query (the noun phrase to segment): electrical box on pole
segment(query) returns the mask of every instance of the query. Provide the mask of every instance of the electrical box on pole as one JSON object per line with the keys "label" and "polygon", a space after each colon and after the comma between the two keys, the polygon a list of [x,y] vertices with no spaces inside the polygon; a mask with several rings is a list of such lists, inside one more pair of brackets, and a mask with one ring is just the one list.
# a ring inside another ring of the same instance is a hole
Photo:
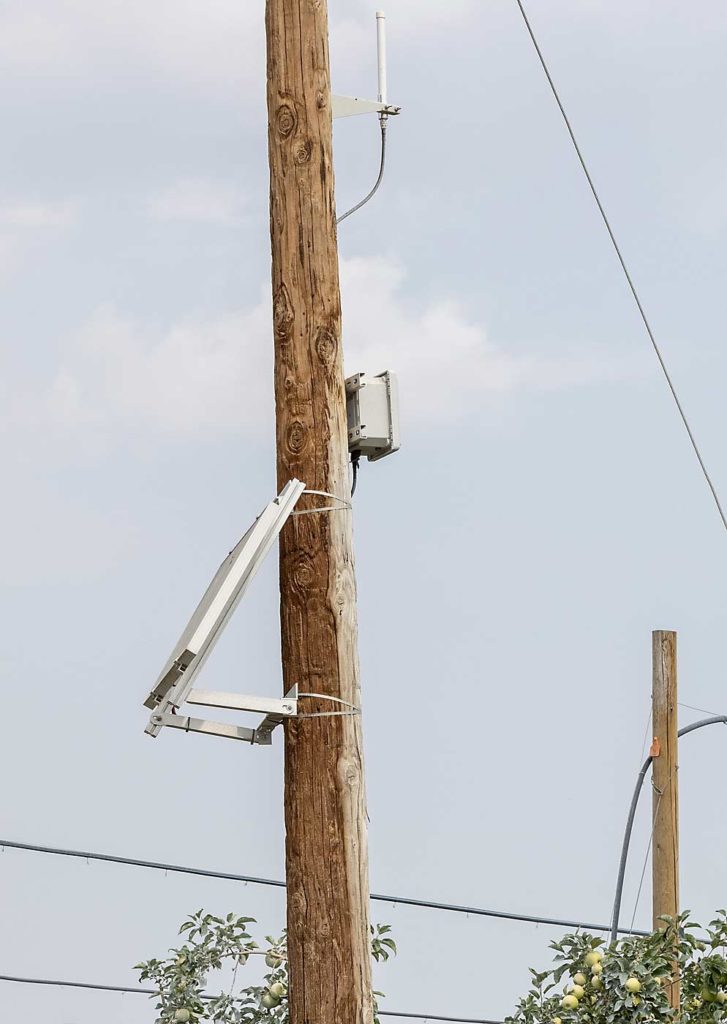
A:
{"label": "electrical box on pole", "polygon": [[375,461],[397,451],[400,445],[397,379],[393,373],[386,371],[375,376],[360,373],[345,379],[349,450],[353,458],[364,456],[370,461]]}

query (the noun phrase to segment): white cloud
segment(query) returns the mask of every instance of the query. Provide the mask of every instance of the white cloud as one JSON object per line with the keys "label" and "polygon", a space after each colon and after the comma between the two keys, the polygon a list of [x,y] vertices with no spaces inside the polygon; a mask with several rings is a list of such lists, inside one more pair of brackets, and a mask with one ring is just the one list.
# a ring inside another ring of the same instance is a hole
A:
{"label": "white cloud", "polygon": [[73,225],[77,218],[77,210],[74,204],[69,202],[24,202],[12,204],[13,203],[0,204],[0,225],[5,227],[39,229],[65,228]]}
{"label": "white cloud", "polygon": [[6,69],[60,71],[66,76],[71,68],[75,76],[93,73],[97,80],[107,68],[142,66],[156,76],[183,78],[191,82],[217,82],[228,87],[258,76],[264,82],[264,4],[240,3],[236,0],[188,0],[184,4],[169,0],[104,0],[36,0],[29,11],[26,0],[7,0],[0,15],[0,61]]}
{"label": "white cloud", "polygon": [[238,189],[226,184],[203,179],[183,179],[175,183],[150,200],[148,210],[153,218],[162,221],[174,221],[204,224],[233,225],[239,223],[245,203],[242,192]]}
{"label": "white cloud", "polygon": [[455,299],[435,298],[423,304],[407,302],[403,292],[405,277],[402,267],[390,259],[356,259],[343,262],[342,282],[345,316],[344,326],[348,373],[361,369],[375,373],[387,368],[399,373],[401,399],[405,415],[432,423],[443,423],[478,415],[497,400],[518,391],[545,391],[581,385],[591,380],[622,374],[623,367],[595,354],[578,354],[560,351],[548,357],[508,349],[489,340],[485,327],[468,316]]}
{"label": "white cloud", "polygon": [[482,403],[490,396],[509,392],[522,385],[529,362],[508,353],[490,343],[482,326],[469,320],[453,300],[437,299],[415,305],[407,302],[402,292],[405,276],[401,267],[392,260],[355,258],[342,265],[342,287],[345,313],[344,336],[348,372],[363,370],[373,373],[389,368],[398,373],[405,414],[424,417],[429,422],[441,422],[467,415],[466,396],[477,395]]}
{"label": "white cloud", "polygon": [[[272,363],[273,357],[270,305],[266,287],[260,301],[246,311],[229,312],[207,322],[189,320],[157,332],[112,309],[100,310],[80,333],[44,398],[35,407],[36,426],[61,425],[93,445],[134,438],[150,444],[191,437],[204,440],[242,432],[252,439],[271,434],[273,411]],[[515,393],[577,386],[591,380],[615,375],[608,361],[560,352],[549,358],[511,351],[488,340],[484,327],[467,316],[455,301],[447,299],[407,299],[404,272],[398,264],[385,258],[359,258],[343,262],[344,334],[347,372],[393,370],[399,373],[404,414],[409,421],[436,426],[480,415]],[[34,408],[26,400],[22,409]]]}
{"label": "white cloud", "polygon": [[[6,0],[0,13],[0,61],[6,69],[59,71],[66,75],[71,68],[75,76],[93,73],[97,78],[108,68],[140,66],[155,76],[178,77],[188,82],[215,84],[228,88],[257,83],[263,93],[265,76],[264,0],[187,0],[183,4],[172,0],[46,0]],[[397,28],[398,46],[419,32],[459,21],[477,9],[476,0],[389,0],[387,14]],[[342,61],[375,61],[374,8],[367,0],[354,0],[343,10],[330,3],[331,45],[344,51],[338,55]]]}
{"label": "white cloud", "polygon": [[214,437],[241,431],[255,436],[271,417],[265,413],[272,406],[272,333],[267,301],[262,301],[247,311],[228,313],[208,322],[186,321],[156,333],[111,308],[99,311],[79,335],[71,359],[58,371],[46,404],[51,416],[64,424],[112,437],[118,432],[161,440],[171,437]]}
{"label": "white cloud", "polygon": [[44,11],[42,5],[36,5],[35,10],[30,10],[26,4],[16,3],[5,4],[0,16],[0,56],[4,70],[15,68],[49,66],[61,62],[66,51],[66,38],[63,29],[63,19],[53,20],[49,4]]}
{"label": "white cloud", "polygon": [[[333,90],[347,95],[367,95],[374,99],[376,92],[376,7],[367,0],[354,0],[348,13],[344,13],[333,4],[329,4],[330,52]],[[423,37],[443,28],[458,28],[477,11],[476,0],[388,0],[380,5],[384,7],[387,18],[387,32],[390,37],[390,73],[395,71],[402,56]],[[392,80],[395,92],[398,75],[394,74]]]}
{"label": "white cloud", "polygon": [[18,271],[27,260],[42,246],[54,240],[59,233],[74,225],[77,220],[77,206],[69,202],[0,202],[0,280]]}

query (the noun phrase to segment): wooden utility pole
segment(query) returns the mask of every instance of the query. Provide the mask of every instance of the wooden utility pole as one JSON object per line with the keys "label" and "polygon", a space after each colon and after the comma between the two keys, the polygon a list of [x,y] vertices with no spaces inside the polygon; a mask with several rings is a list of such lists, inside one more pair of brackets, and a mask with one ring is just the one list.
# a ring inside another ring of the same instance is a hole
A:
{"label": "wooden utility pole", "polygon": [[[663,928],[665,923],[658,919],[664,914],[674,918],[679,914],[678,755],[677,666],[677,633],[669,631],[654,631],[652,635],[652,716],[654,735],[653,756],[653,847],[652,860],[654,929]],[[680,999],[679,984],[676,978],[670,988],[671,1005],[678,1009]]]}
{"label": "wooden utility pole", "polygon": [[[372,1024],[366,810],[360,708],[355,581],[350,510],[345,508],[290,519],[280,537],[280,574],[283,686],[342,700],[301,698],[302,713],[326,712],[328,717],[301,718],[285,724],[285,801],[288,949],[290,977],[290,1024]],[[346,499],[350,493],[332,149],[332,121],[326,0],[267,0],[266,9],[270,184],[278,488],[296,476],[310,488]],[[328,499],[308,497],[309,506],[339,504]]]}

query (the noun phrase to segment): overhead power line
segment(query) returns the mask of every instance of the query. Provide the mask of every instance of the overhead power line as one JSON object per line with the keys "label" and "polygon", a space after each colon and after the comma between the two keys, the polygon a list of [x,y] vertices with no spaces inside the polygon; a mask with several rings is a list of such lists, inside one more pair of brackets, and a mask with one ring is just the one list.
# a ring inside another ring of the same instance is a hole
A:
{"label": "overhead power line", "polygon": [[515,0],[569,134],[570,138],[617,257],[647,333],[703,474],[713,498],[723,525],[727,531],[727,517],[723,509],[715,486],[708,470],[665,361],[652,329],[634,282],[594,183],[570,121],[521,0]]}
{"label": "overhead power line", "polygon": [[[157,990],[137,987],[120,986],[40,978],[33,978],[5,975],[0,975],[0,981],[38,986],[60,987],[113,993],[151,996],[157,994]],[[418,1013],[402,1013],[380,1010],[377,1015],[398,1018],[404,1018],[431,1021],[451,1022],[451,1024],[502,1024],[498,1021],[472,1018],[464,1018]]]}
{"label": "overhead power line", "polygon": [[[90,861],[97,861],[175,873],[185,874],[280,888],[286,888],[284,881],[254,876],[165,863],[107,854],[51,847],[0,839],[0,847],[5,848]],[[524,914],[401,896],[371,893],[371,899],[375,901],[491,918],[556,927],[584,929],[591,931],[608,932],[611,926],[574,920],[548,917],[532,914]],[[629,930],[629,934],[645,935],[649,932]]]}

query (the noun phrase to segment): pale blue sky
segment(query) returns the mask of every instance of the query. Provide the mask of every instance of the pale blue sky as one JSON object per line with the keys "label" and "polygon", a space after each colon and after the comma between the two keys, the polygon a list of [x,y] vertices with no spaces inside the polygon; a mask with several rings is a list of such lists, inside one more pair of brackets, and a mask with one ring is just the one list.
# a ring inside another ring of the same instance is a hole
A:
{"label": "pale blue sky", "polygon": [[[727,543],[513,2],[509,0],[388,0],[391,96],[405,111],[390,127],[390,164],[381,196],[340,228],[348,370],[399,371],[404,447],[395,458],[363,467],[355,507],[373,889],[545,915],[608,919],[624,819],[648,721],[651,629],[679,630],[682,701],[724,713],[723,657]],[[5,707],[0,836],[279,877],[283,869],[281,746],[260,750],[179,734],[145,737],[142,701],[211,573],[274,490],[262,1],[6,0],[0,15],[0,397],[3,509],[1,674]],[[727,497],[725,351],[727,11],[721,3],[532,1],[529,9],[716,481]],[[184,915],[199,906],[254,914],[268,933],[284,923],[280,892],[6,852],[1,857],[3,901],[0,972],[133,984],[132,963],[164,951]],[[390,1009],[497,1018],[527,985],[527,966],[543,963],[553,930],[376,905],[373,916],[393,924],[402,954],[378,978]],[[717,728],[686,740],[681,772],[683,900],[699,917],[724,904],[726,750]],[[276,580],[272,558],[207,668],[208,684],[273,695],[279,688]],[[7,1020],[142,1024],[154,1018],[144,999],[2,986]],[[362,0],[331,2],[333,85],[341,93],[372,93],[375,87],[374,9]],[[359,199],[376,176],[377,121],[360,118],[336,126],[339,207]],[[623,905],[629,921],[647,842],[647,801],[642,809]],[[648,876],[635,919],[649,923]]]}

